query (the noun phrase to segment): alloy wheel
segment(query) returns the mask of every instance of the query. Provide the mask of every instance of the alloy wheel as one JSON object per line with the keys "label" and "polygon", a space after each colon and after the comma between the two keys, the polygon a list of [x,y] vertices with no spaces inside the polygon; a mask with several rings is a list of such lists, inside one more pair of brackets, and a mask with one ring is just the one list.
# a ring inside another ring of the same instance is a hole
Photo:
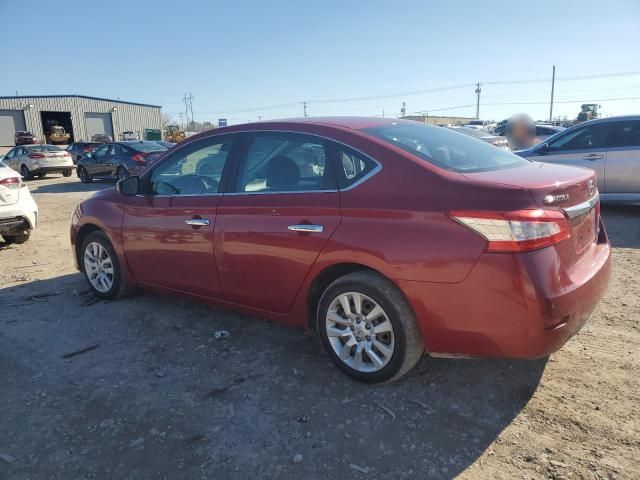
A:
{"label": "alloy wheel", "polygon": [[376,372],[384,368],[390,362],[395,350],[395,339],[393,325],[383,308],[374,300],[368,296],[358,292],[346,292],[338,295],[331,303],[327,312],[325,323],[326,332],[333,351],[344,364],[359,372],[369,373]]}
{"label": "alloy wheel", "polygon": [[90,283],[98,292],[105,293],[112,289],[114,278],[114,268],[113,263],[107,250],[99,242],[92,242],[87,245],[84,254],[84,264],[86,275]]}

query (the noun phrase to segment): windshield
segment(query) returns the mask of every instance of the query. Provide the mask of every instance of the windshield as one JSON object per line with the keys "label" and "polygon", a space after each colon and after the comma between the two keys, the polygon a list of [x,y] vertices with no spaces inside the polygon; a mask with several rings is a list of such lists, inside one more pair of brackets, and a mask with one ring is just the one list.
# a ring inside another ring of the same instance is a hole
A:
{"label": "windshield", "polygon": [[525,165],[529,161],[490,144],[466,135],[461,135],[449,129],[415,123],[415,125],[409,124],[401,124],[365,129],[366,132],[406,151],[432,164],[444,169],[457,172],[468,173],[497,170]]}
{"label": "windshield", "polygon": [[137,142],[124,142],[124,144],[137,151],[142,152],[167,151],[167,148],[161,145],[156,142],[146,141],[141,141]]}
{"label": "windshield", "polygon": [[454,131],[458,131],[465,134],[475,137],[480,138],[490,136],[488,133],[482,130],[477,129],[473,128],[461,127],[457,127],[459,128],[450,128]]}

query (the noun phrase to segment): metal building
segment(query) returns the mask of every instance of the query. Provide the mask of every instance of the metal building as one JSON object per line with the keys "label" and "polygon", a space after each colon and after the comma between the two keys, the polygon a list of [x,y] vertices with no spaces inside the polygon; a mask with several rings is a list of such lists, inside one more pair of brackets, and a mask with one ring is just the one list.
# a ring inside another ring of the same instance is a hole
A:
{"label": "metal building", "polygon": [[79,95],[54,95],[50,96],[0,96],[0,146],[14,146],[14,135],[16,131],[25,130],[32,132],[41,142],[45,142],[45,135],[52,125],[62,126],[70,136],[70,142],[75,141],[91,140],[93,134],[106,134],[117,140],[122,132],[133,131],[142,139],[145,129],[161,129],[161,106],[152,105]]}

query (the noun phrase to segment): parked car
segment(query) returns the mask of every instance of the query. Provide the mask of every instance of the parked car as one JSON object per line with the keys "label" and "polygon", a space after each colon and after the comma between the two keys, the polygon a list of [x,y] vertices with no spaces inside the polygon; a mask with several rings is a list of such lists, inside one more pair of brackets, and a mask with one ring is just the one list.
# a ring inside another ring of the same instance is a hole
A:
{"label": "parked car", "polygon": [[102,144],[98,142],[74,142],[68,146],[65,150],[70,153],[74,164],[82,157],[90,153],[96,148]]}
{"label": "parked car", "polygon": [[132,175],[137,175],[154,163],[167,149],[156,142],[148,141],[138,141],[134,142],[121,142],[102,144],[90,153],[82,157],[77,164],[77,174],[82,183],[91,183],[95,178],[106,179],[121,179]]}
{"label": "parked car", "polygon": [[602,200],[629,203],[640,202],[640,115],[635,116],[613,117],[594,120],[578,124],[547,139],[542,143],[526,150],[518,151],[518,155],[535,161],[584,167],[594,170],[597,174],[597,186]]}
{"label": "parked car", "polygon": [[388,118],[336,117],[264,122],[222,128],[204,132],[184,141],[145,172],[119,181],[116,189],[102,190],[80,204],[71,217],[71,240],[77,264],[95,294],[103,298],[120,298],[136,287],[181,294],[295,326],[315,328],[332,361],[344,372],[366,382],[390,381],[408,372],[426,351],[433,355],[528,358],[545,356],[557,350],[584,325],[605,292],[610,272],[610,247],[601,217],[593,170],[533,162],[445,128]]}
{"label": "parked car", "polygon": [[139,140],[138,136],[135,132],[131,131],[125,131],[120,134],[120,141],[135,141]]}
{"label": "parked car", "polygon": [[93,142],[104,143],[108,143],[113,142],[113,138],[109,135],[105,134],[94,134],[91,138],[92,143]]}
{"label": "parked car", "polygon": [[38,143],[37,139],[31,132],[27,131],[17,131],[14,136],[14,142],[16,146],[28,144],[36,144]]}
{"label": "parked car", "polygon": [[453,126],[455,127],[445,127],[452,130],[474,137],[491,144],[499,148],[510,150],[507,140],[503,137],[490,134],[482,130],[475,128],[471,128],[463,126],[461,127]]}
{"label": "parked car", "polygon": [[8,152],[3,160],[4,164],[20,173],[25,180],[29,180],[35,177],[43,178],[49,173],[59,173],[68,178],[71,174],[74,166],[70,154],[57,146],[45,144],[38,144],[34,145],[26,145],[15,147]]}
{"label": "parked car", "polygon": [[467,124],[463,125],[468,128],[477,129],[481,130],[485,128],[486,122],[482,120],[472,120],[467,123]]}
{"label": "parked car", "polygon": [[[566,128],[558,126],[543,124],[536,124],[536,137],[541,141],[564,130]],[[493,135],[500,136],[504,136],[506,130],[507,124],[506,120],[498,123],[496,127],[493,131]]]}
{"label": "parked car", "polygon": [[29,191],[28,187],[23,183],[20,175],[0,161],[0,234],[6,243],[13,244],[21,244],[26,242],[29,238],[32,230],[36,228],[37,224],[38,208]]}

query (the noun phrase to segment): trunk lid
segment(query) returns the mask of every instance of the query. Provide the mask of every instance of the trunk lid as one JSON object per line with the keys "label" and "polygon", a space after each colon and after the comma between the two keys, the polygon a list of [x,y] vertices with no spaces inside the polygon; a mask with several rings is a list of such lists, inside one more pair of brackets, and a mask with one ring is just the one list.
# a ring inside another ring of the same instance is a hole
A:
{"label": "trunk lid", "polygon": [[557,244],[556,249],[566,266],[571,267],[596,243],[599,231],[599,203],[597,199],[596,176],[595,171],[589,169],[546,163],[532,162],[528,165],[509,169],[463,174],[466,178],[478,181],[524,188],[530,193],[537,208],[563,210],[566,214],[571,230],[571,237]]}

